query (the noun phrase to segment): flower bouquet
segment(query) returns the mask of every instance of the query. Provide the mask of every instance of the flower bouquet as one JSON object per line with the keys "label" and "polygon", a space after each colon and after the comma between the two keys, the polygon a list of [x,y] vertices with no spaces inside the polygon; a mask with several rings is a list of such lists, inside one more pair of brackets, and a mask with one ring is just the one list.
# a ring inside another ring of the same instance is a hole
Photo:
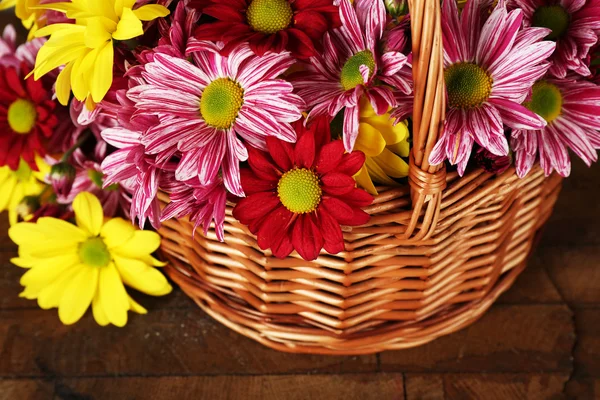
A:
{"label": "flower bouquet", "polygon": [[1,99],[0,210],[9,210],[10,236],[20,247],[14,263],[29,270],[23,277],[24,297],[37,300],[42,308],[58,307],[62,322],[75,323],[90,306],[99,324],[125,325],[128,311],[145,312],[126,292],[123,284],[153,295],[164,295],[172,289],[155,267],[165,266],[150,254],[161,247],[167,274],[208,313],[226,325],[269,346],[285,351],[342,354],[359,354],[418,345],[462,327],[479,317],[522,271],[536,233],[551,213],[563,177],[570,175],[570,151],[591,165],[600,146],[600,0],[563,0],[411,0],[1,0],[0,9],[13,6],[29,33],[29,41],[16,48],[14,28],[6,28],[0,48]]}

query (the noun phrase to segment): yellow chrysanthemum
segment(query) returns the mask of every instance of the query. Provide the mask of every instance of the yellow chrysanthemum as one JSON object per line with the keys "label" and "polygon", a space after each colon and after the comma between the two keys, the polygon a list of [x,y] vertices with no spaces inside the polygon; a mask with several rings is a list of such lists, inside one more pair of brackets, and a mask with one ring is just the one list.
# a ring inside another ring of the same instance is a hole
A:
{"label": "yellow chrysanthemum", "polygon": [[31,40],[34,36],[35,32],[46,25],[46,10],[36,8],[40,5],[40,0],[0,0],[0,11],[13,7],[15,7],[15,14],[21,21],[24,27],[29,30],[28,40]]}
{"label": "yellow chrysanthemum", "polygon": [[104,97],[112,84],[114,55],[113,40],[127,40],[143,35],[142,21],[149,21],[169,15],[169,10],[164,6],[152,4],[133,9],[137,0],[71,0],[73,1],[40,5],[40,9],[53,10],[65,13],[67,17],[76,21],[74,24],[62,23],[49,25],[37,31],[35,37],[51,36],[41,48],[37,56],[34,74],[36,80],[61,65],[66,65],[57,78],[56,87],[57,96],[61,104],[67,105],[71,90],[78,100],[85,101],[88,109],[93,109]]}
{"label": "yellow chrysanthemum", "polygon": [[0,212],[8,210],[9,214],[9,221],[11,225],[15,224],[18,218],[17,207],[25,196],[35,196],[41,194],[46,185],[42,181],[51,168],[39,157],[35,160],[40,171],[33,171],[25,161],[20,161],[19,167],[16,171],[12,171],[8,166],[0,167]]}
{"label": "yellow chrysanthemum", "polygon": [[33,223],[23,222],[9,228],[9,237],[19,245],[19,257],[11,260],[17,266],[29,269],[20,280],[25,289],[20,296],[29,299],[36,299],[43,310],[57,307],[60,321],[68,325],[77,322],[84,314],[91,304],[94,317],[98,324],[105,326],[110,323],[120,327],[127,323],[128,311],[144,314],[148,312],[127,294],[124,284],[150,295],[161,296],[170,293],[172,289],[165,277],[155,267],[165,265],[150,255],[160,246],[160,237],[156,232],[136,230],[130,222],[120,218],[116,218],[105,221],[99,199],[87,192],[78,194],[73,203],[76,225],[56,218],[44,217]]}
{"label": "yellow chrysanthemum", "polygon": [[410,145],[408,141],[409,131],[406,123],[400,122],[395,125],[389,113],[377,115],[368,100],[363,97],[360,103],[359,132],[354,149],[365,153],[366,159],[364,166],[355,177],[358,184],[374,196],[378,194],[374,182],[390,186],[397,186],[398,184],[393,178],[401,178],[407,176],[409,167],[402,157],[409,157]]}

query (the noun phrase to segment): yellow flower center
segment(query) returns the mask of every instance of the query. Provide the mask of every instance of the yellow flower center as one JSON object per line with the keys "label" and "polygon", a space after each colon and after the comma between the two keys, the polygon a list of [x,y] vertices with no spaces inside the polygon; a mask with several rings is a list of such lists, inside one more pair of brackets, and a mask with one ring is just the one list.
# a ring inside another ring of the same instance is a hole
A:
{"label": "yellow flower center", "polygon": [[555,85],[544,81],[540,81],[533,86],[531,100],[528,102],[524,103],[525,107],[539,115],[545,119],[549,124],[560,115],[562,110],[563,98],[560,89]]}
{"label": "yellow flower center", "polygon": [[7,119],[10,127],[15,132],[19,134],[27,134],[32,130],[35,125],[37,117],[37,114],[34,103],[25,99],[18,99],[9,106]]}
{"label": "yellow flower center", "polygon": [[95,267],[104,267],[108,265],[111,260],[111,255],[107,248],[107,247],[103,240],[99,237],[95,237],[87,240],[80,245],[79,250],[79,256],[81,261],[88,266]]}
{"label": "yellow flower center", "polygon": [[246,16],[249,24],[253,30],[267,34],[274,34],[288,27],[292,21],[293,12],[288,0],[254,0],[247,9]]}
{"label": "yellow flower center", "polygon": [[489,98],[492,88],[493,80],[489,74],[483,69],[477,65],[471,63],[463,62],[452,65],[446,69],[444,74],[446,83],[449,103],[450,107],[466,109],[478,107]]}
{"label": "yellow flower center", "polygon": [[375,68],[375,61],[372,53],[368,50],[364,50],[350,57],[345,63],[342,69],[340,78],[342,87],[346,90],[352,89],[359,85],[363,84],[364,80],[362,75],[360,72],[360,66],[365,64],[369,69],[369,79],[373,76]]}
{"label": "yellow flower center", "polygon": [[210,83],[203,91],[200,103],[200,112],[202,117],[208,125],[220,129],[227,129],[231,127],[236,119],[244,101],[244,90],[238,83],[228,78],[219,78]]}
{"label": "yellow flower center", "polygon": [[554,5],[552,6],[541,6],[535,11],[532,17],[532,26],[548,28],[552,30],[552,32],[546,36],[546,39],[555,41],[563,37],[563,36],[568,30],[570,23],[570,17],[568,12],[564,8],[559,5]]}
{"label": "yellow flower center", "polygon": [[13,172],[15,176],[19,182],[26,182],[30,180],[32,173],[32,171],[28,164],[22,159],[20,159],[19,166],[17,170]]}
{"label": "yellow flower center", "polygon": [[314,211],[320,203],[322,193],[318,177],[313,171],[303,168],[301,169],[295,169],[287,171],[280,179],[278,183],[278,195],[281,202],[290,212],[298,214],[308,213]]}

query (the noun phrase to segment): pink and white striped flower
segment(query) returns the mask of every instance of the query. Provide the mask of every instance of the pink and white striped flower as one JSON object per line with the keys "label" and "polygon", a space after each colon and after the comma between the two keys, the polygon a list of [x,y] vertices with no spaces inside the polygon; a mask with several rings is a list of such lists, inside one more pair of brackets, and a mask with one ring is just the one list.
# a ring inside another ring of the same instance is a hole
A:
{"label": "pink and white striped flower", "polygon": [[542,27],[552,30],[545,39],[556,41],[557,45],[556,50],[551,58],[552,64],[548,73],[557,78],[564,78],[570,70],[582,76],[590,76],[590,70],[585,61],[591,48],[598,42],[598,35],[600,31],[600,0],[510,0],[510,6],[519,8],[523,10],[525,26]]}
{"label": "pink and white striped flower", "polygon": [[167,191],[170,195],[170,202],[163,210],[161,220],[164,221],[173,218],[182,218],[188,216],[190,220],[194,223],[194,232],[199,226],[203,227],[204,235],[207,235],[212,221],[214,221],[215,232],[218,240],[224,241],[224,230],[223,226],[225,218],[226,202],[226,191],[221,178],[217,178],[211,183],[207,185],[200,184],[199,179],[195,178],[187,182],[183,182],[172,180],[164,185],[163,190]]}
{"label": "pink and white striped flower", "polygon": [[555,42],[542,40],[550,30],[543,28],[521,28],[523,16],[522,10],[507,11],[505,0],[501,0],[489,15],[491,0],[469,0],[460,16],[455,1],[443,1],[442,25],[444,45],[444,63],[448,105],[444,134],[438,141],[430,156],[430,164],[437,165],[447,159],[453,164],[457,164],[459,175],[464,173],[475,142],[494,155],[505,156],[509,151],[504,125],[514,129],[543,129],[546,121],[522,105],[533,84],[545,74],[550,65],[546,60],[554,50]]}
{"label": "pink and white striped flower", "polygon": [[386,23],[386,10],[382,0],[356,0],[353,7],[349,0],[341,0],[339,9],[342,26],[324,35],[324,53],[311,59],[306,71],[298,73],[292,78],[294,86],[310,108],[309,118],[325,115],[333,117],[344,108],[344,124],[343,128],[344,144],[347,151],[352,151],[358,134],[359,120],[359,102],[362,96],[367,96],[373,107],[380,116],[397,106],[395,90],[408,94],[412,91],[412,76],[402,68],[407,64],[407,56],[398,51],[386,50],[382,53],[380,49]]}
{"label": "pink and white striped flower", "polygon": [[174,178],[184,182],[197,177],[202,185],[210,185],[221,173],[226,189],[238,196],[244,195],[240,182],[239,163],[248,159],[246,144],[265,150],[266,136],[274,136],[289,142],[296,141],[296,135],[290,124],[300,118],[304,103],[298,95],[292,93],[292,83],[277,78],[295,62],[289,53],[268,53],[261,57],[256,56],[247,45],[240,45],[226,57],[220,55],[221,47],[216,44],[191,40],[187,50],[192,62],[165,54],[155,54],[152,61],[144,65],[141,75],[146,83],[129,89],[127,96],[135,103],[137,116],[156,117],[158,122],[142,134],[141,141],[147,154],[165,159],[173,155],[179,156]]}
{"label": "pink and white striped flower", "polygon": [[555,169],[560,175],[565,177],[569,175],[571,167],[568,150],[569,148],[589,166],[598,159],[596,149],[600,149],[600,87],[588,81],[579,81],[568,78],[560,80],[548,79],[537,82],[534,86],[531,95],[524,104],[531,110],[542,116],[547,122],[547,127],[537,130],[513,130],[511,137],[511,145],[516,155],[516,170],[518,175],[523,178],[531,169],[539,153],[539,162],[547,176]]}
{"label": "pink and white striped flower", "polygon": [[104,180],[105,188],[117,184],[124,186],[132,195],[130,210],[130,215],[132,222],[137,218],[141,228],[148,219],[155,229],[160,227],[160,217],[161,213],[157,196],[160,181],[174,166],[169,167],[169,156],[160,160],[154,155],[147,155],[141,140],[143,133],[151,126],[157,123],[157,117],[136,116],[134,104],[126,95],[126,90],[122,89],[115,92],[116,104],[104,104],[103,113],[110,115],[119,122],[119,126],[102,130],[102,137],[107,143],[118,149],[105,158],[101,166],[102,171],[106,176]]}

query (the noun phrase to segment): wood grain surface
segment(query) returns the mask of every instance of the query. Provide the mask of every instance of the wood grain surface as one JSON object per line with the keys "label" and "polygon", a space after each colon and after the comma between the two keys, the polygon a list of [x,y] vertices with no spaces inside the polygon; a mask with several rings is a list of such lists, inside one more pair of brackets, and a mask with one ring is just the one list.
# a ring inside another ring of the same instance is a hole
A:
{"label": "wood grain surface", "polygon": [[600,184],[600,168],[588,169],[580,163],[575,163],[572,179],[567,180],[555,212],[526,270],[516,283],[481,320],[466,329],[418,348],[358,357],[335,357],[287,354],[273,351],[229,330],[205,315],[178,290],[165,298],[158,299],[136,294],[136,298],[151,310],[148,316],[133,316],[126,328],[98,327],[89,313],[73,327],[61,326],[56,311],[39,310],[35,302],[19,299],[21,269],[9,264],[17,249],[6,236],[7,223],[5,213],[0,219],[0,400],[27,399],[81,400],[120,399],[389,399],[600,399]]}

